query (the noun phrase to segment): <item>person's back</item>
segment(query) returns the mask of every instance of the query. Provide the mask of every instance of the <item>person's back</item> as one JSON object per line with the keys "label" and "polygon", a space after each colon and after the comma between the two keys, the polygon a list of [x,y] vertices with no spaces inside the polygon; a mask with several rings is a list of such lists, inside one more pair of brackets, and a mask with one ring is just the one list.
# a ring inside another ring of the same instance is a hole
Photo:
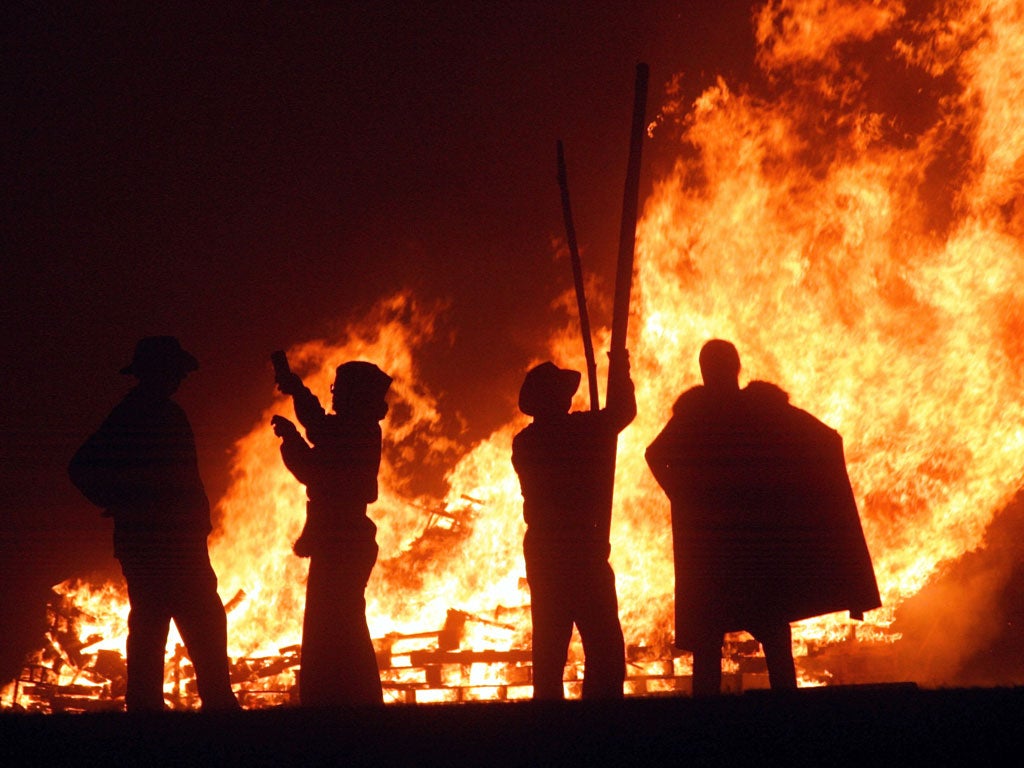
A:
{"label": "person's back", "polygon": [[611,482],[618,430],[603,412],[575,412],[539,419],[519,432],[513,440],[512,463],[521,483],[525,523],[537,535],[554,536],[607,542],[611,509],[607,502],[612,491]]}
{"label": "person's back", "polygon": [[[104,495],[104,506],[120,532],[145,531],[197,535],[205,538],[211,530],[208,499],[199,473],[195,444],[191,427],[183,409],[166,394],[140,385],[128,393],[112,411],[99,430],[104,456],[94,456],[92,469],[106,472],[111,481]],[[72,468],[73,479],[80,470]]]}
{"label": "person's back", "polygon": [[315,430],[307,427],[307,435],[312,442],[314,433],[317,441],[309,447],[294,439],[282,445],[282,456],[290,471],[306,485],[309,502],[321,509],[346,510],[357,516],[365,514],[366,506],[376,501],[378,490],[378,475],[381,458],[382,432],[378,421],[372,416],[360,418],[329,413],[318,417]]}
{"label": "person's back", "polygon": [[512,463],[521,483],[525,522],[535,533],[600,539],[607,543],[610,521],[617,437],[636,415],[636,403],[627,363],[616,365],[609,386],[609,398],[606,408],[595,411],[569,412],[572,394],[579,385],[579,373],[558,369],[548,363],[533,368],[524,383],[519,405],[535,420],[513,438]]}

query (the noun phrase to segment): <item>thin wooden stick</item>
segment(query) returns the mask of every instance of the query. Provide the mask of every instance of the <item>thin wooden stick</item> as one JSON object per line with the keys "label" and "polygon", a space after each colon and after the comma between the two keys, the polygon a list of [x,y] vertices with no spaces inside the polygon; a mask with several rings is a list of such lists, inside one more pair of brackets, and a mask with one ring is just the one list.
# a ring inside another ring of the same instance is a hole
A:
{"label": "thin wooden stick", "polygon": [[571,260],[586,362],[591,410],[596,411],[600,408],[595,355],[591,334],[583,277],[581,259],[579,253],[571,208],[563,145],[560,139],[557,144],[558,181],[560,185],[563,214]]}
{"label": "thin wooden stick", "polygon": [[648,72],[648,66],[641,62],[636,68],[635,96],[629,158],[624,194],[614,300],[610,348],[612,353],[626,350],[630,298],[632,286],[642,144],[646,129],[645,118]]}

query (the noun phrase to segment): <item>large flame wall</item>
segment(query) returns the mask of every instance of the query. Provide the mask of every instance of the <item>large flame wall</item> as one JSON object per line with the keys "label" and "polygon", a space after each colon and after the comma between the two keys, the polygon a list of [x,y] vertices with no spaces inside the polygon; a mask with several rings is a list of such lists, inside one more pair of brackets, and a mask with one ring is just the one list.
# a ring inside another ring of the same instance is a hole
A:
{"label": "large flame wall", "polygon": [[[845,437],[849,467],[885,600],[890,608],[922,585],[939,563],[978,546],[992,517],[1020,487],[1024,438],[1021,390],[1021,223],[1019,205],[1023,132],[1016,98],[1023,83],[1024,11],[1019,3],[948,3],[913,21],[903,20],[904,3],[769,3],[758,18],[761,64],[774,83],[769,100],[722,81],[702,94],[685,120],[685,150],[672,175],[660,182],[640,226],[637,355],[645,367],[639,377],[646,407],[634,433],[641,441],[652,435],[675,393],[695,381],[695,350],[710,336],[726,337],[738,343],[747,376],[778,381],[797,403],[837,428]],[[873,85],[864,61],[847,58],[879,38],[891,40],[890,62],[942,89],[929,120],[874,108],[871,88],[898,88],[900,81]]]}

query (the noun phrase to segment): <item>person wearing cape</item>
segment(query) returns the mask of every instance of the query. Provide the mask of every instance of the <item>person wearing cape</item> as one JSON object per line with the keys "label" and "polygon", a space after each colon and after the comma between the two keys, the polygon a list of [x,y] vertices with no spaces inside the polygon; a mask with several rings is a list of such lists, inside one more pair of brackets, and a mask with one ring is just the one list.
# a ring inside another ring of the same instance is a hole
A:
{"label": "person wearing cape", "polygon": [[721,649],[724,633],[746,630],[763,646],[772,689],[794,689],[797,685],[791,645],[790,622],[844,610],[856,618],[882,604],[846,468],[841,435],[810,414],[791,405],[787,393],[772,383],[756,381],[739,388],[740,359],[734,344],[716,338],[703,346],[699,359],[704,384],[685,391],[674,404],[671,419],[647,449],[646,458],[651,471],[670,499],[675,571],[675,644],[693,652],[693,690],[696,695],[718,693],[721,680]]}

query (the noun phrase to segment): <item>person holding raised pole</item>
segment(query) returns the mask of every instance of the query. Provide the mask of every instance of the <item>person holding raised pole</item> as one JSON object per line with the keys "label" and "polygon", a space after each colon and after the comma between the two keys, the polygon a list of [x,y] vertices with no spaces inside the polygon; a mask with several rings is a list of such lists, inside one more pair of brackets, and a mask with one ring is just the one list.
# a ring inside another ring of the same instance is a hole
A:
{"label": "person holding raised pole", "polygon": [[625,196],[606,408],[599,407],[583,285],[569,203],[562,145],[558,144],[559,178],[589,374],[591,410],[570,413],[573,397],[581,382],[581,374],[544,361],[527,372],[519,393],[519,409],[534,420],[513,438],[512,463],[520,482],[527,531],[524,538],[524,555],[531,598],[533,683],[535,700],[564,699],[563,672],[574,624],[578,628],[586,657],[582,698],[622,698],[625,675],[624,640],[618,613],[615,577],[609,561],[612,506],[618,434],[636,418],[636,402],[625,339],[634,250],[640,151],[646,93],[647,67],[641,64],[637,69],[636,99]]}

